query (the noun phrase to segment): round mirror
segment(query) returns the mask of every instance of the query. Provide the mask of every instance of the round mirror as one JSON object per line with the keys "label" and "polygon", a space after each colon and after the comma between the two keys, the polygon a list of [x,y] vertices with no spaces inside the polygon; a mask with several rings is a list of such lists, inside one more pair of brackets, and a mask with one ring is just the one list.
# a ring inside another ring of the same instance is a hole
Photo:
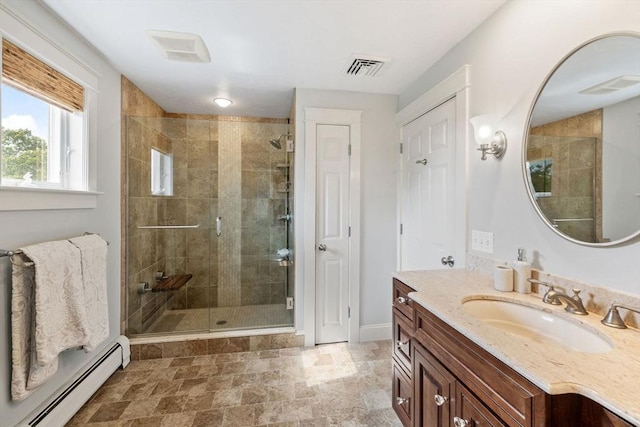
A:
{"label": "round mirror", "polygon": [[640,236],[640,36],[627,34],[607,36],[588,42],[572,52],[554,69],[539,92],[530,113],[527,139],[523,153],[523,170],[530,199],[541,217],[556,233],[573,242],[591,246],[613,246]]}

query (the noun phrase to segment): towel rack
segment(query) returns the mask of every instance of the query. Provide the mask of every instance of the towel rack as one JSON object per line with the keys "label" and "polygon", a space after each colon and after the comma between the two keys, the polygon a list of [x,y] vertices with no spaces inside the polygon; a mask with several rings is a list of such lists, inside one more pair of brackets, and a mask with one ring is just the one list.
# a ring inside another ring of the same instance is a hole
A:
{"label": "towel rack", "polygon": [[[11,263],[15,265],[13,258],[14,255],[23,253],[23,251],[19,249],[15,250],[8,250],[0,249],[0,258],[5,257],[10,257],[10,259]],[[34,264],[31,262],[26,262],[28,263],[21,264],[19,265],[26,267],[32,266]],[[98,233],[95,233],[86,232],[82,234],[84,235],[83,236],[89,235],[96,234]],[[109,245],[109,241],[106,241],[106,244]]]}
{"label": "towel rack", "polygon": [[196,224],[194,225],[145,225],[137,226],[138,229],[195,229],[200,227],[200,224]]}

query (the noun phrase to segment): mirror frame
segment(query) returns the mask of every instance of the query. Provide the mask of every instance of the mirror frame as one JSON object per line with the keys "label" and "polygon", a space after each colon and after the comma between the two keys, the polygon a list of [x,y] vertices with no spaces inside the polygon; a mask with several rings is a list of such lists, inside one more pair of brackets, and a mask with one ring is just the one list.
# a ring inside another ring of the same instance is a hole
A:
{"label": "mirror frame", "polygon": [[527,166],[527,149],[529,141],[530,131],[530,126],[533,112],[540,96],[551,78],[555,73],[571,56],[584,47],[590,44],[606,38],[620,36],[628,36],[640,38],[640,33],[629,31],[617,32],[607,33],[589,40],[579,45],[573,49],[558,62],[547,75],[540,87],[537,91],[529,109],[524,130],[526,132],[522,147],[522,151],[521,168],[528,197],[537,214],[544,223],[549,228],[556,234],[568,241],[584,246],[600,248],[619,246],[640,241],[640,229],[630,235],[614,241],[597,243],[581,241],[562,232],[551,223],[536,201],[536,197],[532,190],[532,187]]}

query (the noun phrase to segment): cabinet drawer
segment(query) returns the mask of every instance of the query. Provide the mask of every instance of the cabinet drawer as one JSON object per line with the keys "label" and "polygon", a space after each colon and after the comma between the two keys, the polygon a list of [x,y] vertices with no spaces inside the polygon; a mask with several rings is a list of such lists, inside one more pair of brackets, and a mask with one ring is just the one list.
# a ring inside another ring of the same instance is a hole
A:
{"label": "cabinet drawer", "polygon": [[412,427],[413,401],[413,389],[411,381],[399,366],[394,362],[393,367],[392,402],[392,407],[405,427]]}
{"label": "cabinet drawer", "polygon": [[455,385],[456,407],[455,415],[466,422],[465,426],[507,427],[507,425],[500,420],[468,390],[458,381]]}
{"label": "cabinet drawer", "polygon": [[544,392],[512,369],[442,321],[420,305],[416,305],[415,327],[414,338],[432,354],[460,381],[498,417],[511,426],[524,426],[543,425],[546,408],[546,398]]}
{"label": "cabinet drawer", "polygon": [[415,290],[396,279],[393,279],[393,307],[398,309],[406,318],[410,322],[413,328],[414,310],[414,302],[408,298],[408,294]]}
{"label": "cabinet drawer", "polygon": [[410,377],[412,369],[411,357],[413,344],[411,339],[413,335],[413,326],[412,322],[408,322],[404,316],[398,309],[394,308],[393,311],[393,355],[395,359],[402,367]]}

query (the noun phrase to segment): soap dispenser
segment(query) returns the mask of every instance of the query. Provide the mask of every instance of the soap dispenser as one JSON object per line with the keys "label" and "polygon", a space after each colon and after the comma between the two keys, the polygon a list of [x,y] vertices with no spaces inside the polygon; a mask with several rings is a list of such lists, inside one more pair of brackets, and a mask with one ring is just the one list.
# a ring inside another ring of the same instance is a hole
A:
{"label": "soap dispenser", "polygon": [[513,270],[514,290],[520,293],[526,294],[531,293],[531,284],[527,281],[531,276],[531,264],[527,261],[525,249],[523,248],[518,248],[518,256],[517,261],[514,262],[513,266]]}

